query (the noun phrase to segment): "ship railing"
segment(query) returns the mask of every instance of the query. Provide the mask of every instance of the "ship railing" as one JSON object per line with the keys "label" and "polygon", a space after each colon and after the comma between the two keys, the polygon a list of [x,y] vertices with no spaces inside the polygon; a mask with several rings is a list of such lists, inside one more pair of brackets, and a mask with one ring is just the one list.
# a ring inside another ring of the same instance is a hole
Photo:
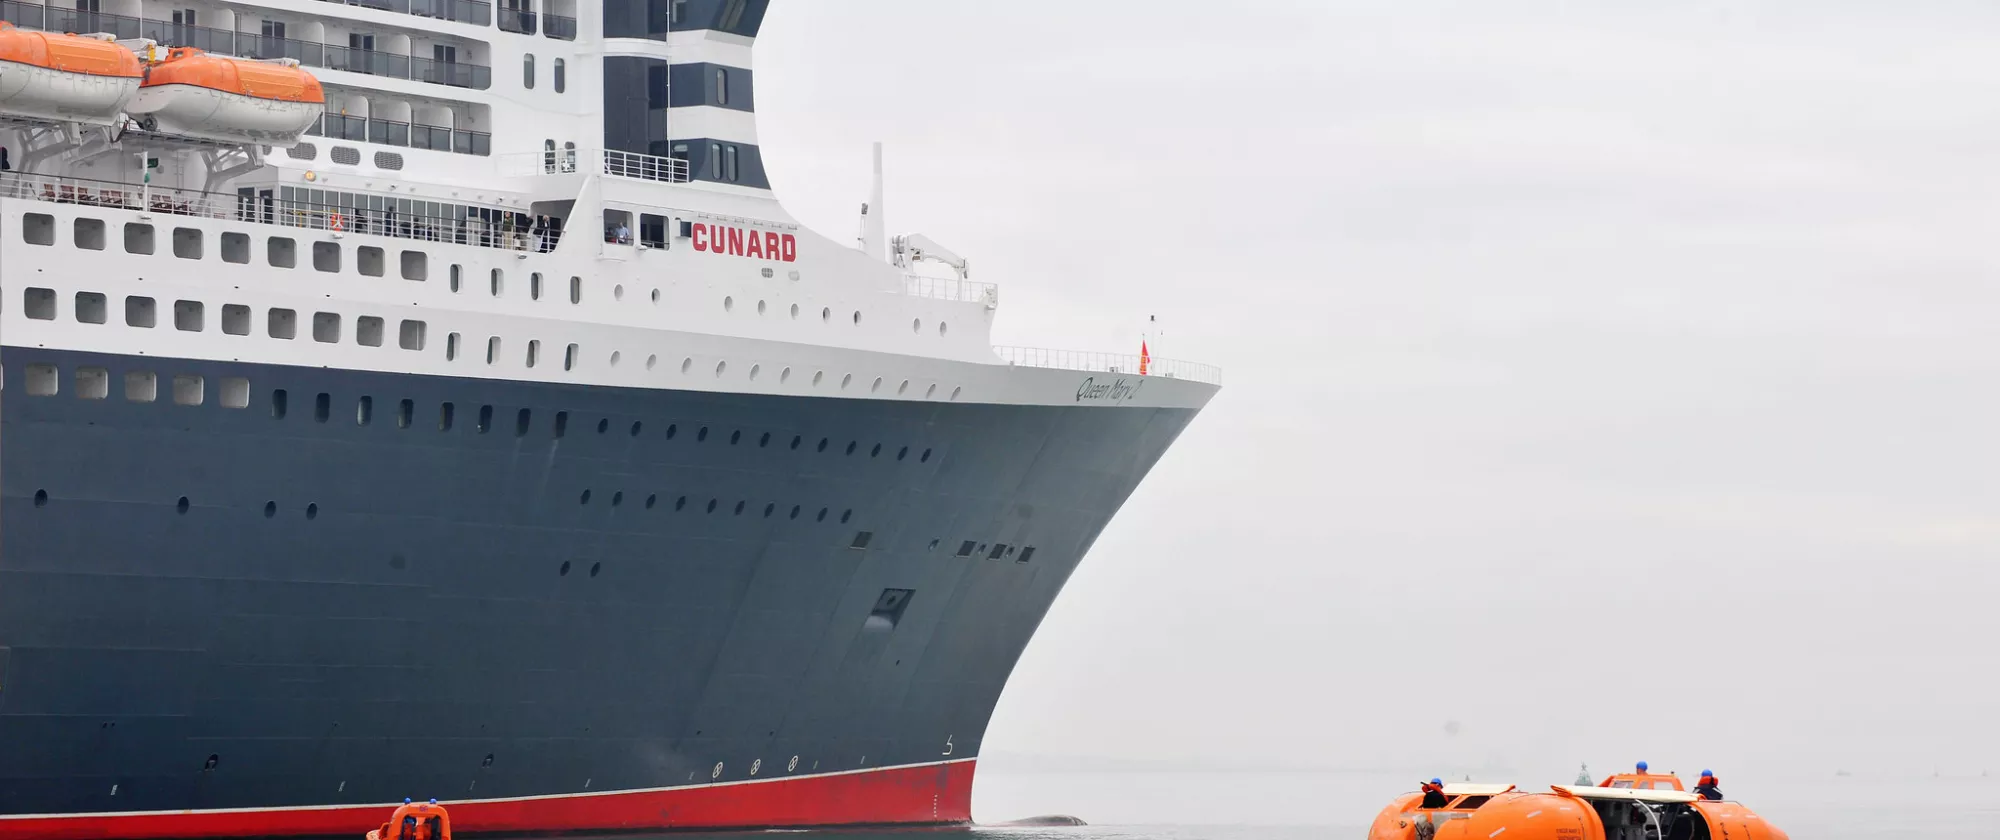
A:
{"label": "ship railing", "polygon": [[573,174],[583,170],[613,177],[672,183],[689,182],[689,168],[686,160],[614,150],[582,150],[566,147],[560,150],[511,153],[499,156],[501,174],[510,177],[541,175]]}
{"label": "ship railing", "polygon": [[543,25],[544,35],[549,38],[564,40],[575,40],[578,29],[578,23],[575,17],[543,13]]}
{"label": "ship railing", "polygon": [[537,30],[537,21],[536,14],[532,9],[521,5],[526,0],[503,0],[497,11],[498,26],[501,30],[514,33],[534,35]]}
{"label": "ship railing", "polygon": [[393,212],[248,195],[215,193],[192,189],[7,171],[0,173],[0,198],[220,219],[342,233],[354,233],[512,250],[553,249],[556,236],[533,237],[526,217],[512,211],[466,207],[467,215],[437,215],[420,212]]}
{"label": "ship railing", "polygon": [[994,347],[995,351],[1003,361],[1017,366],[1129,375],[1142,375],[1151,376],[1189,380],[1214,385],[1221,385],[1221,370],[1217,366],[1180,360],[1141,357],[1136,355],[1021,347]]}
{"label": "ship railing", "polygon": [[600,151],[603,175],[654,181],[680,183],[689,181],[689,162],[680,158],[665,157],[608,149]]}
{"label": "ship railing", "polygon": [[903,294],[914,297],[956,302],[977,302],[985,304],[989,308],[998,308],[998,284],[972,281],[954,278],[939,278],[906,273],[903,277]]}

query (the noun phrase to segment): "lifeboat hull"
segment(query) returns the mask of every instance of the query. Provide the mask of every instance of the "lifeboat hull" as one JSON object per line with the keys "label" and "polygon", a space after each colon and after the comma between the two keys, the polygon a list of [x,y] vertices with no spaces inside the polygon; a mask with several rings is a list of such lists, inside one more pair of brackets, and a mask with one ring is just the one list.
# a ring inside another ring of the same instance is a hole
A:
{"label": "lifeboat hull", "polygon": [[276,100],[223,91],[192,84],[147,85],[133,100],[127,110],[150,131],[224,142],[251,142],[283,147],[292,147],[325,110],[323,103]]}
{"label": "lifeboat hull", "polygon": [[64,122],[109,126],[121,122],[123,112],[140,88],[140,78],[72,72],[22,62],[0,61],[0,116],[37,121]]}

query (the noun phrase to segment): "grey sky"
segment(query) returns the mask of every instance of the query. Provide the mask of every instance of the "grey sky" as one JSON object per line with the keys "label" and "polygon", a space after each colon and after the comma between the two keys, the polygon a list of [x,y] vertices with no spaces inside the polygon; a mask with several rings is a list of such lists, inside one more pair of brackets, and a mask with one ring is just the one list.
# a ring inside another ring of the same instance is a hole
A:
{"label": "grey sky", "polygon": [[1144,314],[1169,325],[1162,353],[1224,365],[1228,387],[1132,499],[1064,593],[1018,670],[989,735],[989,750],[1357,766],[1494,759],[1534,770],[1645,757],[1681,768],[1983,767],[2000,746],[1994,659],[2000,460],[2000,302],[1990,230],[2000,216],[2000,13],[1987,4],[1320,1],[981,3],[934,0],[792,0],[775,5],[757,52],[761,134],[775,186],[803,221],[841,239],[852,237],[872,139],[889,144],[890,229],[924,231],[973,259],[977,278],[1003,284],[999,342],[1131,352]]}

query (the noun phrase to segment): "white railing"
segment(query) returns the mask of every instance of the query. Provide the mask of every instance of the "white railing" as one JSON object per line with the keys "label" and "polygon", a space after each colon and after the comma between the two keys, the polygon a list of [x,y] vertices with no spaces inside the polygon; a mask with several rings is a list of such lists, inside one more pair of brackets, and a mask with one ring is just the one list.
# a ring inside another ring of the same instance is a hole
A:
{"label": "white railing", "polygon": [[981,302],[988,308],[998,308],[998,288],[996,284],[949,278],[939,278],[916,275],[903,275],[903,294],[908,296],[956,302]]}
{"label": "white railing", "polygon": [[633,153],[615,150],[605,150],[601,152],[602,175],[663,182],[682,183],[690,181],[688,161],[680,159]]}
{"label": "white railing", "polygon": [[564,149],[553,151],[507,153],[497,156],[502,176],[510,177],[575,174],[580,171],[592,171],[607,176],[673,183],[684,183],[690,180],[688,161],[680,159],[613,150],[587,150]]}
{"label": "white railing", "polygon": [[[1017,347],[994,347],[995,351],[1003,361],[1013,365],[1066,370],[1141,375],[1141,356],[1093,352]],[[1143,375],[1191,380],[1221,386],[1221,370],[1217,366],[1178,360],[1151,358],[1145,361]]]}

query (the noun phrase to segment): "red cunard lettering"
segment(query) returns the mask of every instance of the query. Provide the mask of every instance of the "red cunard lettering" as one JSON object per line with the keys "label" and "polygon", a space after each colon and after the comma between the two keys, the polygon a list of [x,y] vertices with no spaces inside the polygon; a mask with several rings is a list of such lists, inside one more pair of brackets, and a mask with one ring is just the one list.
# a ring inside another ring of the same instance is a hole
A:
{"label": "red cunard lettering", "polygon": [[798,243],[795,235],[764,232],[695,222],[690,227],[690,235],[696,251],[794,263],[797,259]]}
{"label": "red cunard lettering", "polygon": [[708,225],[697,223],[691,226],[691,234],[695,251],[709,251]]}

